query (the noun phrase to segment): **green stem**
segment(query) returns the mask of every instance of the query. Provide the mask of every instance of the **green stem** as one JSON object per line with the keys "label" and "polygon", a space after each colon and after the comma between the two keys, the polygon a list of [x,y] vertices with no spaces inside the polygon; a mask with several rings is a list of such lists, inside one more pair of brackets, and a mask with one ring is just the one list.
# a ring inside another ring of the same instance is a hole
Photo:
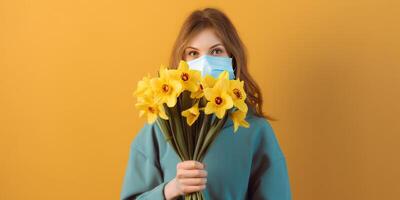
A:
{"label": "green stem", "polygon": [[172,112],[171,119],[173,122],[175,126],[175,131],[174,133],[176,137],[177,141],[177,145],[181,148],[181,152],[184,158],[184,160],[188,160],[189,158],[187,150],[187,146],[184,139],[184,134],[182,124],[180,118],[180,112],[179,114],[176,107],[173,107],[171,108]]}
{"label": "green stem", "polygon": [[204,157],[209,147],[214,141],[218,134],[220,133],[221,129],[226,122],[228,118],[228,113],[229,112],[225,113],[224,117],[215,124],[215,126],[212,126],[207,134],[207,136],[204,140],[204,143],[199,153],[199,157],[198,157],[200,161],[203,160]]}
{"label": "green stem", "polygon": [[176,136],[176,128],[173,122],[174,121],[172,113],[170,109],[170,108],[165,105],[163,106],[168,114],[169,118],[168,123],[169,121],[169,125],[171,128],[171,132],[172,138],[174,142],[174,144],[173,146],[176,152],[182,161],[183,160],[185,159],[184,155],[180,147],[178,142],[179,142]]}
{"label": "green stem", "polygon": [[184,139],[187,148],[186,150],[188,154],[188,159],[191,160],[192,158],[193,153],[192,152],[192,142],[193,142],[191,133],[190,128],[185,119],[182,115],[181,113],[182,111],[190,108],[191,107],[191,103],[190,99],[187,99],[187,97],[188,91],[184,91],[178,98],[178,102],[179,102],[177,110],[180,120],[182,128],[182,136]]}
{"label": "green stem", "polygon": [[204,114],[204,120],[201,127],[200,132],[199,138],[198,139],[196,143],[196,146],[194,154],[194,160],[198,160],[200,154],[199,153],[202,147],[204,139],[206,136],[207,131],[208,133],[207,127],[209,123],[209,121],[211,117],[211,115],[208,115]]}

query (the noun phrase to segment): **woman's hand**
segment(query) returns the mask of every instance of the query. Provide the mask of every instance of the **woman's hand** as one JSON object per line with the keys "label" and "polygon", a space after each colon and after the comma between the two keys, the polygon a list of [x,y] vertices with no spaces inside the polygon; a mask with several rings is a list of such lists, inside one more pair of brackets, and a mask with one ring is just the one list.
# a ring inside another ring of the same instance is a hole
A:
{"label": "woman's hand", "polygon": [[192,160],[180,162],[177,165],[177,170],[176,177],[169,182],[165,187],[164,191],[164,195],[167,200],[173,199],[176,197],[190,193],[200,191],[205,189],[207,180],[207,171],[205,171],[205,164]]}

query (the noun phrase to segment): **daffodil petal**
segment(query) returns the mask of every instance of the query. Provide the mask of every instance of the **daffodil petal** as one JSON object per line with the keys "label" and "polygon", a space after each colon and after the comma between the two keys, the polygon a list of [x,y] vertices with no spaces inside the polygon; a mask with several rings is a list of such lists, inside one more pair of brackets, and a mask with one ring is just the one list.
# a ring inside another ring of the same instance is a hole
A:
{"label": "daffodil petal", "polygon": [[167,102],[168,107],[174,107],[176,105],[177,99],[176,97],[172,96],[168,98],[166,104]]}
{"label": "daffodil petal", "polygon": [[204,91],[204,95],[206,98],[206,99],[210,101],[212,98],[214,93],[212,89],[213,88],[205,88]]}
{"label": "daffodil petal", "polygon": [[149,113],[148,112],[147,118],[148,116],[148,124],[150,124],[155,123],[153,122],[157,119],[157,115]]}
{"label": "daffodil petal", "polygon": [[188,62],[183,61],[185,60],[180,60],[178,67],[179,70],[186,71],[190,68],[189,67],[187,63]]}
{"label": "daffodil petal", "polygon": [[232,98],[227,94],[225,93],[220,96],[224,99],[225,103],[225,109],[229,109],[233,107],[233,102]]}
{"label": "daffodil petal", "polygon": [[209,114],[213,113],[215,109],[214,105],[210,102],[208,102],[205,107],[204,110],[205,114]]}
{"label": "daffodil petal", "polygon": [[218,79],[228,79],[229,77],[229,73],[228,72],[224,70],[224,71],[219,74]]}
{"label": "daffodil petal", "polygon": [[238,100],[234,101],[235,108],[236,107],[240,110],[244,112],[247,112],[248,110],[247,104],[243,101],[241,100]]}
{"label": "daffodil petal", "polygon": [[240,125],[236,122],[234,122],[234,132],[236,132],[239,126]]}
{"label": "daffodil petal", "polygon": [[247,121],[243,120],[241,124],[243,127],[248,128],[250,125]]}
{"label": "daffodil petal", "polygon": [[222,119],[225,114],[225,112],[226,110],[222,108],[220,108],[215,111],[216,116],[220,119]]}
{"label": "daffodil petal", "polygon": [[163,108],[160,108],[159,110],[159,114],[160,118],[165,119],[163,120],[168,120],[169,119],[165,112]]}

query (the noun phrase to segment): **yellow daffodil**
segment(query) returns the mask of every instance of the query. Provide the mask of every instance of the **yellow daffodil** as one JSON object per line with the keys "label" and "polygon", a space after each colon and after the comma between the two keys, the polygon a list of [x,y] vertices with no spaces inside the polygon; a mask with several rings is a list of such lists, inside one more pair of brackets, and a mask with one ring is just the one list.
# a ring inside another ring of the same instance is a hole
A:
{"label": "yellow daffodil", "polygon": [[142,77],[144,78],[137,83],[137,88],[134,92],[133,95],[139,97],[144,96],[148,96],[150,95],[152,91],[151,89],[150,80],[151,80],[149,75],[148,75],[144,77]]}
{"label": "yellow daffodil", "polygon": [[250,126],[248,122],[245,120],[246,116],[246,112],[240,111],[242,110],[238,110],[234,112],[231,115],[232,120],[234,124],[234,132],[236,132],[239,126],[244,126],[242,127],[248,128]]}
{"label": "yellow daffodil", "polygon": [[202,84],[203,83],[197,83],[197,90],[196,90],[193,92],[191,92],[190,97],[193,98],[199,99],[200,98],[204,96],[204,88]]}
{"label": "yellow daffodil", "polygon": [[183,60],[181,60],[175,74],[176,75],[178,80],[180,80],[182,87],[183,90],[187,90],[191,92],[195,92],[198,88],[198,83],[200,80],[201,76],[200,71],[194,70],[189,69],[189,67],[187,63]]}
{"label": "yellow daffodil", "polygon": [[139,115],[141,117],[145,114],[147,114],[147,120],[149,124],[154,123],[158,116],[163,119],[168,120],[168,117],[165,112],[163,105],[156,102],[153,98],[145,97],[143,99],[134,105],[140,110]]}
{"label": "yellow daffodil", "polygon": [[197,84],[197,90],[191,93],[191,98],[196,98],[198,99],[204,96],[204,89],[207,88],[212,88],[215,84],[218,81],[212,76],[207,74],[207,75],[203,77],[201,81]]}
{"label": "yellow daffodil", "polygon": [[195,105],[190,108],[186,110],[182,111],[182,116],[186,117],[187,121],[187,122],[189,125],[190,126],[196,121],[199,116],[200,112],[199,113],[198,101]]}
{"label": "yellow daffodil", "polygon": [[228,92],[232,98],[235,107],[244,112],[247,112],[248,108],[246,102],[245,104],[245,100],[247,96],[243,88],[244,86],[244,81],[236,80],[230,80],[229,83],[229,87]]}
{"label": "yellow daffodil", "polygon": [[165,103],[169,106],[167,107],[171,107],[175,106],[178,97],[182,91],[182,85],[179,81],[175,79],[173,74],[172,71],[165,69],[160,69],[159,74],[160,72],[160,77],[151,80],[151,86],[154,91],[154,98],[161,103]]}
{"label": "yellow daffodil", "polygon": [[173,72],[173,70],[169,69],[164,65],[161,65],[159,71],[158,70],[159,77],[164,78],[166,78],[170,76],[171,72]]}
{"label": "yellow daffodil", "polygon": [[226,71],[224,71],[220,73],[218,77],[218,80],[228,80],[229,78],[229,73]]}
{"label": "yellow daffodil", "polygon": [[217,84],[224,84],[224,89],[226,85],[227,88],[229,83],[228,81],[229,79],[229,73],[226,71],[222,71],[224,72],[220,73],[217,79],[210,75],[209,74],[205,75],[201,82],[202,90],[203,90],[206,88],[211,88],[215,86]]}
{"label": "yellow daffodil", "polygon": [[227,88],[228,84],[221,80],[217,80],[220,82],[218,82],[211,88],[205,88],[204,91],[204,95],[208,101],[206,105],[204,110],[206,114],[215,113],[218,118],[222,119],[225,114],[225,111],[233,107],[233,102],[231,97],[227,92]]}
{"label": "yellow daffodil", "polygon": [[206,74],[202,80],[202,83],[205,89],[206,88],[210,88],[214,87],[214,86],[217,81],[217,79],[216,79],[212,76],[208,74],[207,75]]}

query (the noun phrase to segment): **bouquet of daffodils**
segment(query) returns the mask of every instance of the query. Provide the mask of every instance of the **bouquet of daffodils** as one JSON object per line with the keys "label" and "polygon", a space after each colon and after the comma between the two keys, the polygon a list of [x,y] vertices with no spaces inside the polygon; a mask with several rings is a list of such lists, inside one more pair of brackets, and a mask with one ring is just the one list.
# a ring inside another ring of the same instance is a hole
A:
{"label": "bouquet of daffodils", "polygon": [[[201,76],[200,71],[189,69],[188,65],[185,61],[181,60],[177,69],[169,69],[164,66],[161,66],[157,77],[151,78],[149,75],[138,82],[137,88],[134,93],[137,98],[137,104],[135,105],[140,111],[139,116],[146,115],[149,124],[156,122],[160,128],[166,140],[173,148],[182,161],[191,160],[202,161],[209,147],[213,142],[216,137],[229,117],[231,118],[234,124],[234,133],[241,126],[248,128],[249,124],[245,119],[248,108],[245,102],[246,94],[244,91],[244,82],[239,80],[229,80],[229,75],[227,71],[224,71],[216,78],[210,75]],[[202,200],[204,197],[202,192],[197,192],[185,195],[185,200],[190,199]]]}

